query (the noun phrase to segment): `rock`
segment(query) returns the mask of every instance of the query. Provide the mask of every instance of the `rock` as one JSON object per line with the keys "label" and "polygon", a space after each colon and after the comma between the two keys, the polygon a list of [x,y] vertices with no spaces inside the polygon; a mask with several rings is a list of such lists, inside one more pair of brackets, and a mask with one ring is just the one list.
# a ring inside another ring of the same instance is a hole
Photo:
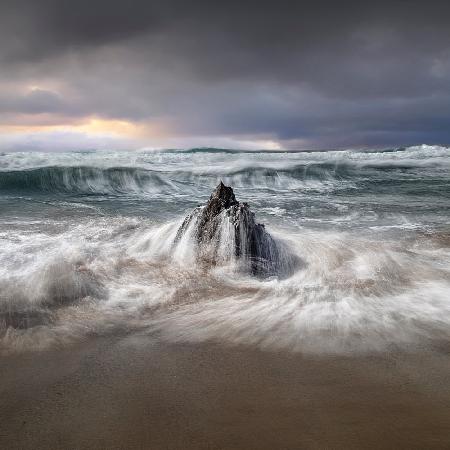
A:
{"label": "rock", "polygon": [[293,265],[294,259],[266,230],[263,224],[256,223],[254,214],[246,203],[237,202],[232,188],[227,186],[220,182],[212,194],[206,205],[195,210],[186,218],[177,233],[175,242],[179,241],[187,233],[191,236],[197,247],[197,256],[214,264],[221,260],[235,260],[243,270],[247,270],[254,275],[262,276],[279,275]]}

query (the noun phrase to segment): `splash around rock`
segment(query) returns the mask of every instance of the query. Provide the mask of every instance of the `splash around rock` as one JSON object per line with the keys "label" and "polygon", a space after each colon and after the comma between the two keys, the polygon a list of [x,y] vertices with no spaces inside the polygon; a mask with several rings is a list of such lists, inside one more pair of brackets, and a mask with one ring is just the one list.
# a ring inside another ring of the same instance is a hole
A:
{"label": "splash around rock", "polygon": [[222,180],[213,192],[205,206],[197,208],[187,216],[178,230],[175,240],[175,244],[187,235],[192,239],[196,248],[197,257],[215,264],[222,262],[235,262],[240,270],[247,271],[253,275],[263,277],[271,276],[286,277],[296,270],[300,262],[297,256],[291,254],[283,243],[273,238],[267,231],[264,225],[256,222],[254,214],[247,203],[237,202],[232,188],[224,185]]}

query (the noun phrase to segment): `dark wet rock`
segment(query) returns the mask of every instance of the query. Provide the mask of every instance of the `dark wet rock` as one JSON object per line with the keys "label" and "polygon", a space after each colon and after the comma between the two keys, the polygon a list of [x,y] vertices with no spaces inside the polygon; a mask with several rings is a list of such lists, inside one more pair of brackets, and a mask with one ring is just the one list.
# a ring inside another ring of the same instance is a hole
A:
{"label": "dark wet rock", "polygon": [[197,238],[199,242],[208,242],[212,240],[216,233],[219,221],[215,220],[219,214],[226,210],[230,213],[230,208],[238,206],[239,204],[236,199],[232,188],[226,186],[221,182],[214,191],[205,207],[201,212],[197,227]]}
{"label": "dark wet rock", "polygon": [[250,209],[247,203],[237,202],[232,188],[227,186],[220,182],[212,194],[206,205],[195,210],[186,218],[177,233],[176,242],[180,240],[186,232],[191,232],[198,248],[199,256],[214,263],[219,259],[232,258],[241,263],[241,267],[248,270],[254,275],[268,276],[273,275],[285,275],[293,270],[296,264],[297,258],[287,252],[285,247],[274,239],[266,230],[264,225],[256,222],[254,213]]}

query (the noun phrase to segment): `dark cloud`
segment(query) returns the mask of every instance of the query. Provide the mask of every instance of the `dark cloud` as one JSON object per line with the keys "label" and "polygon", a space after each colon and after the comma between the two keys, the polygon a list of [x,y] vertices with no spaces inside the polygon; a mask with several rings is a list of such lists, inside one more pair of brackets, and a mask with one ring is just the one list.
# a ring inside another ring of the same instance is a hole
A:
{"label": "dark cloud", "polygon": [[[450,8],[450,2],[381,1],[377,2],[349,1],[226,1],[132,1],[98,0],[70,2],[62,0],[14,1],[4,0],[0,7],[0,113],[49,114],[71,117],[93,115],[137,121],[164,120],[175,133],[185,136],[220,136],[276,139],[291,147],[306,142],[315,147],[351,145],[399,145],[423,142],[450,142],[450,134]],[[42,88],[27,94],[1,94],[2,86],[15,83],[26,85],[32,82],[59,86],[59,90]]]}
{"label": "dark cloud", "polygon": [[40,89],[34,89],[25,94],[19,95],[5,94],[0,96],[0,113],[36,114],[47,113],[67,113],[70,109],[72,105],[67,105],[65,101],[57,94],[51,91]]}

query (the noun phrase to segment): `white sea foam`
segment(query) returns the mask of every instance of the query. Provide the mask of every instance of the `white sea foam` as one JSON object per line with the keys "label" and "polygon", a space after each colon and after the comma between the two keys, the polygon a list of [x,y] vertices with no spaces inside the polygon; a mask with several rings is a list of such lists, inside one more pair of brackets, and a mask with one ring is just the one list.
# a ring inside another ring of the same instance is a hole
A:
{"label": "white sea foam", "polygon": [[242,275],[226,264],[206,268],[195,265],[189,236],[174,249],[173,243],[179,221],[156,227],[127,220],[118,220],[113,224],[102,221],[87,224],[53,237],[31,234],[13,236],[11,247],[3,247],[0,292],[0,306],[4,320],[11,319],[3,325],[2,350],[40,348],[83,339],[86,335],[136,329],[160,332],[166,339],[178,341],[201,341],[208,340],[304,351],[355,351],[383,349],[387,346],[410,344],[424,339],[450,337],[450,304],[447,299],[450,288],[450,248],[440,246],[428,237],[419,242],[381,242],[343,233],[306,232],[288,237],[289,245],[306,264],[290,278],[261,280]]}

